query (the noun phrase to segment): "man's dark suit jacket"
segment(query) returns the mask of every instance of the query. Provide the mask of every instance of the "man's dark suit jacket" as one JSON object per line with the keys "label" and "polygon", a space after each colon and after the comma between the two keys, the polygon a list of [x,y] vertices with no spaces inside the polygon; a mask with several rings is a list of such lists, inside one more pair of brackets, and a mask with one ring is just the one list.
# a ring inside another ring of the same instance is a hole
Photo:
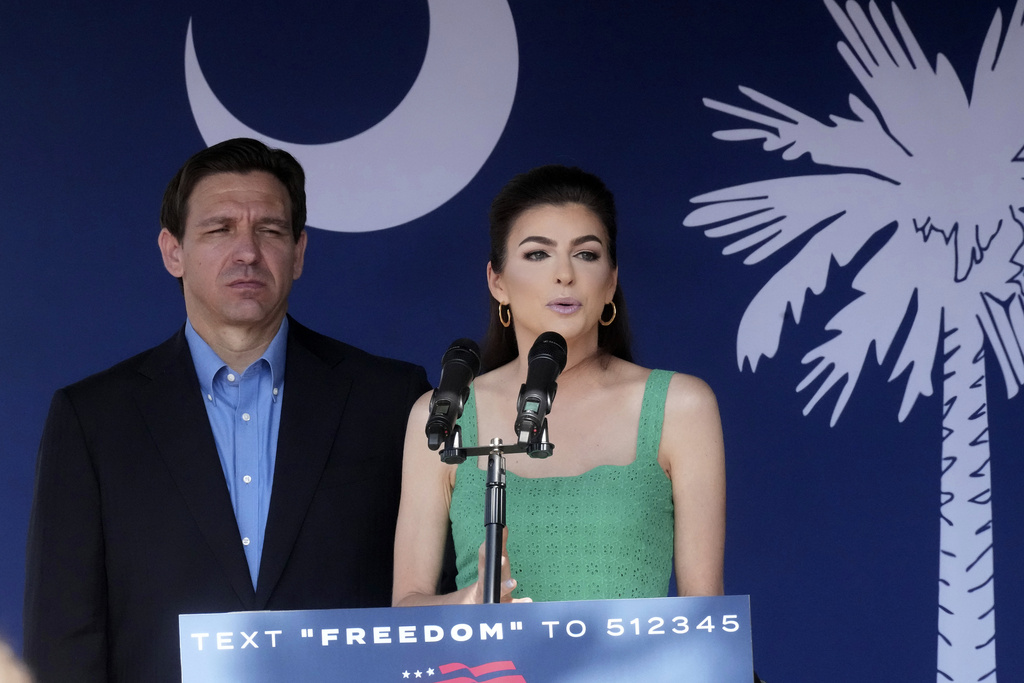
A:
{"label": "man's dark suit jacket", "polygon": [[423,368],[374,356],[311,331],[292,320],[289,329],[283,403],[274,478],[258,584],[254,591],[217,450],[183,329],[164,344],[55,393],[41,443],[29,535],[24,622],[25,655],[41,683],[80,681],[180,681],[178,613],[375,607],[390,605],[394,534],[399,496],[403,442],[410,406],[429,387]]}

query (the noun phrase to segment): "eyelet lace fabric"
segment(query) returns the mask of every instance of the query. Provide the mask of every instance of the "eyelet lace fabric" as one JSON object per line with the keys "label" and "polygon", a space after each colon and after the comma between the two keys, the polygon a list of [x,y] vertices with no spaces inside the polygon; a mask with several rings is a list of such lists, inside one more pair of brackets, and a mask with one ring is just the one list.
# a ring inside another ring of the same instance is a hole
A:
{"label": "eyelet lace fabric", "polygon": [[[673,372],[654,369],[647,380],[641,408],[635,461],[625,466],[601,465],[578,476],[528,478],[506,473],[506,520],[509,530],[508,549],[512,573],[518,584],[513,597],[529,597],[536,601],[661,597],[666,596],[672,566],[674,521],[671,483],[657,461],[667,390]],[[476,457],[458,466],[450,511],[458,567],[457,584],[461,589],[477,580],[478,550],[484,539],[484,508],[486,472],[479,469]],[[475,394],[471,392],[460,422],[465,447],[478,445]]]}

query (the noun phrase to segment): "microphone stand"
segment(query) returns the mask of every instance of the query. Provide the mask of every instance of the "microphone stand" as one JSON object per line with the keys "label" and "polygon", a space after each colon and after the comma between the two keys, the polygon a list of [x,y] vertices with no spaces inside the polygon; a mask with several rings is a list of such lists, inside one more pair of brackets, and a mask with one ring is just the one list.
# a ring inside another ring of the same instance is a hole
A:
{"label": "microphone stand", "polygon": [[491,438],[490,445],[467,448],[461,447],[461,427],[456,425],[440,453],[441,460],[448,464],[461,464],[468,457],[488,456],[487,475],[485,494],[485,565],[483,579],[485,604],[499,603],[501,595],[501,539],[506,520],[506,489],[505,454],[526,453],[533,458],[546,458],[552,454],[554,445],[548,442],[547,421],[545,417],[537,442],[505,446],[500,438]]}

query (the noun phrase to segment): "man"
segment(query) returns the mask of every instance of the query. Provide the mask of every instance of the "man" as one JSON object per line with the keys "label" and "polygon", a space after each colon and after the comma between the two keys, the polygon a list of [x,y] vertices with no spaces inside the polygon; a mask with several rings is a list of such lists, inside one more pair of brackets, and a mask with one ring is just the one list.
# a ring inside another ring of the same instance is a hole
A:
{"label": "man", "polygon": [[40,681],[180,681],[178,613],[389,606],[404,427],[412,403],[429,388],[423,368],[373,356],[311,331],[285,315],[292,282],[301,275],[306,244],[304,174],[292,156],[253,140],[237,138],[193,155],[169,184],[163,200],[159,245],[166,269],[182,283],[187,323],[166,343],[55,393],[41,443],[29,536],[25,612],[25,655]]}

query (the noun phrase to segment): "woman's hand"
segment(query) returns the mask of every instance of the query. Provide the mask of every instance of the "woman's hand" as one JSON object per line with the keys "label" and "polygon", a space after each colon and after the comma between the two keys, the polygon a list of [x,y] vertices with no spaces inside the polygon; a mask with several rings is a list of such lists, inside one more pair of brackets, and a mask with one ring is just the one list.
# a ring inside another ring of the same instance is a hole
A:
{"label": "woman's hand", "polygon": [[[508,528],[504,527],[502,533],[502,544],[500,562],[500,602],[504,603],[511,602],[532,602],[531,598],[512,598],[512,593],[518,584],[511,574],[511,569],[507,549]],[[480,545],[478,553],[478,580],[472,585],[474,599],[473,604],[483,604],[485,599],[484,588],[484,578],[486,571],[486,542]]]}

